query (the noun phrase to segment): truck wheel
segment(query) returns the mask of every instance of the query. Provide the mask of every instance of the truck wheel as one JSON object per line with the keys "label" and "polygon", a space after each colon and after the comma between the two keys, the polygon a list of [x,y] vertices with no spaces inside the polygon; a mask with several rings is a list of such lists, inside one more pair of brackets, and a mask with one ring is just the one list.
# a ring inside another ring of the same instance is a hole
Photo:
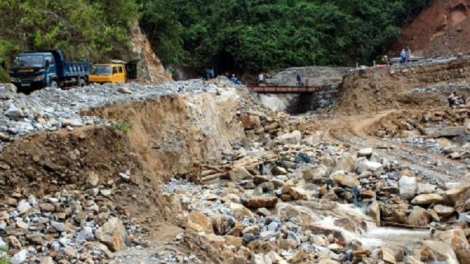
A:
{"label": "truck wheel", "polygon": [[51,88],[58,88],[58,85],[56,81],[52,81],[50,85]]}
{"label": "truck wheel", "polygon": [[78,82],[78,86],[83,88],[84,87],[86,86],[86,83],[84,79],[80,78]]}

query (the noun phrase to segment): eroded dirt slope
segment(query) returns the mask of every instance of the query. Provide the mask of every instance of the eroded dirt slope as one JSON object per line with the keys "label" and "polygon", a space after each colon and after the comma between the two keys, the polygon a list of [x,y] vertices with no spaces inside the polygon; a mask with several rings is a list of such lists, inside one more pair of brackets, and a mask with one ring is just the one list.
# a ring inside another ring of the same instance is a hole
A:
{"label": "eroded dirt slope", "polygon": [[396,56],[402,48],[410,47],[414,55],[422,55],[426,57],[441,56],[447,56],[459,53],[468,53],[470,50],[470,22],[469,18],[470,14],[469,9],[470,5],[470,1],[466,0],[434,0],[430,6],[426,9],[413,21],[411,25],[403,29],[403,32],[398,39],[390,53]]}

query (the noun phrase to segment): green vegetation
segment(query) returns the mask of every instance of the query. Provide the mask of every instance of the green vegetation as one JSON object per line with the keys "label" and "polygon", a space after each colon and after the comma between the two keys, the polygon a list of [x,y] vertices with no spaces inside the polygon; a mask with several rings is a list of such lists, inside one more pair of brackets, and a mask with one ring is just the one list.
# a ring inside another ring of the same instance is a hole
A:
{"label": "green vegetation", "polygon": [[201,69],[213,64],[220,70],[228,70],[257,71],[261,69],[269,69],[308,65],[343,65],[369,61],[383,54],[391,45],[403,26],[410,22],[431,0],[406,1],[402,0],[199,0],[195,1],[181,0],[151,0],[142,2],[143,8],[141,24],[165,65],[179,64]]}
{"label": "green vegetation", "polygon": [[114,56],[119,57],[128,50],[129,28],[139,18],[139,7],[134,0],[63,0],[59,1],[53,0],[0,0],[0,35],[0,61],[10,62],[13,53],[20,51],[42,49],[61,49],[69,59],[86,59],[97,60]]}
{"label": "green vegetation", "polygon": [[[309,65],[350,65],[358,61],[363,63],[382,55],[391,45],[403,26],[410,22],[423,8],[429,4],[430,0],[206,0],[24,0],[0,0],[0,60],[9,63],[14,53],[25,50],[48,49],[61,49],[69,59],[89,59],[93,61],[109,58],[124,58],[129,51],[129,31],[132,24],[139,20],[141,26],[147,34],[155,50],[166,66],[183,66],[199,70],[212,64],[218,71],[235,70],[255,72],[259,70]],[[8,79],[7,74],[0,68],[0,82]]]}
{"label": "green vegetation", "polygon": [[8,248],[6,247],[0,247],[0,264],[10,264],[10,261],[7,255]]}
{"label": "green vegetation", "polygon": [[114,132],[119,131],[125,133],[123,134],[127,134],[131,129],[132,131],[132,125],[124,122],[113,122],[109,127],[110,130]]}

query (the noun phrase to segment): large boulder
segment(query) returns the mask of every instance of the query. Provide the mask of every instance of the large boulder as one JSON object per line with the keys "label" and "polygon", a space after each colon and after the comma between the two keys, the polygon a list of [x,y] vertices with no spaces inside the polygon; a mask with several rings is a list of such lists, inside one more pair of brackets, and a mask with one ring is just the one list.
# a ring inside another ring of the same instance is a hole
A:
{"label": "large boulder", "polygon": [[263,208],[274,208],[278,202],[278,198],[277,197],[269,196],[254,196],[243,200],[242,202],[246,207],[254,209]]}
{"label": "large boulder", "polygon": [[101,242],[107,245],[111,250],[115,251],[119,251],[125,249],[126,247],[125,241],[127,240],[127,233],[121,221],[117,217],[112,217],[102,226],[95,231],[95,237]]}
{"label": "large boulder", "polygon": [[440,262],[443,263],[458,263],[457,258],[453,250],[449,244],[443,242],[430,240],[423,241],[423,245],[413,250],[413,255],[414,257],[426,263]]}
{"label": "large boulder", "polygon": [[469,184],[462,186],[445,191],[443,195],[445,204],[455,207],[462,205],[470,198],[470,184]]}
{"label": "large boulder", "polygon": [[462,229],[454,229],[450,230],[441,232],[437,232],[436,236],[438,239],[451,246],[457,256],[458,260],[459,260],[460,264],[470,264],[470,245],[467,240],[464,233]]}
{"label": "large boulder", "polygon": [[205,215],[201,213],[197,212],[193,212],[188,216],[187,223],[187,228],[191,229],[197,232],[204,232],[208,234],[213,232],[213,225],[211,219]]}
{"label": "large boulder", "polygon": [[455,211],[453,207],[441,205],[437,204],[439,205],[434,206],[433,210],[440,216],[438,217],[442,217],[446,218],[451,216]]}
{"label": "large boulder", "polygon": [[242,114],[240,117],[240,119],[242,123],[245,130],[249,130],[256,129],[260,127],[261,127],[261,122],[259,116],[246,114]]}
{"label": "large boulder", "polygon": [[336,171],[341,170],[347,172],[353,172],[356,170],[357,166],[357,160],[356,156],[349,153],[344,153],[343,155],[336,159],[336,165],[333,171]]}
{"label": "large boulder", "polygon": [[358,165],[357,170],[359,174],[361,174],[365,172],[370,172],[377,177],[381,175],[384,171],[383,165],[380,163],[372,161],[370,161],[364,158],[360,158],[358,161]]}
{"label": "large boulder", "polygon": [[238,181],[246,179],[251,179],[253,176],[243,167],[237,167],[229,173],[229,176],[232,181]]}
{"label": "large boulder", "polygon": [[302,137],[301,132],[297,130],[296,130],[291,133],[287,133],[279,136],[278,139],[282,144],[287,145],[296,145],[300,144]]}
{"label": "large boulder", "polygon": [[421,194],[412,199],[411,204],[418,205],[428,205],[440,203],[443,201],[443,197],[441,195],[437,194]]}
{"label": "large boulder", "polygon": [[411,177],[403,175],[400,179],[399,182],[399,192],[400,196],[404,199],[411,199],[415,196],[417,191],[418,181],[416,177]]}
{"label": "large boulder", "polygon": [[418,206],[414,206],[406,221],[408,225],[423,227],[427,227],[430,221],[430,216],[426,210]]}
{"label": "large boulder", "polygon": [[337,171],[331,174],[330,177],[334,182],[340,185],[340,186],[353,188],[354,187],[360,185],[360,183],[356,176],[351,174],[347,174],[343,171],[339,170],[341,171]]}

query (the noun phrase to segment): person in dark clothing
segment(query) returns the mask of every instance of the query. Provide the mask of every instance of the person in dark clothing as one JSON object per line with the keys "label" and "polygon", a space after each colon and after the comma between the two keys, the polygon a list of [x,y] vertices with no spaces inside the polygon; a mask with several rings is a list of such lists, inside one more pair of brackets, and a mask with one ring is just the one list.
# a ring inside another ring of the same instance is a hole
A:
{"label": "person in dark clothing", "polygon": [[299,73],[297,73],[296,78],[297,82],[297,86],[299,86],[300,88],[301,84],[301,77]]}

